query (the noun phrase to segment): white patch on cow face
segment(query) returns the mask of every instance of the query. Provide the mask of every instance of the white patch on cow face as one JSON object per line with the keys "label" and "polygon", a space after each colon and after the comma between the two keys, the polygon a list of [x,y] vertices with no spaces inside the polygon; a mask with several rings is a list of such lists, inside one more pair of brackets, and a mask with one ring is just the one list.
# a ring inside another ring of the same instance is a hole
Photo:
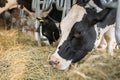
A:
{"label": "white patch on cow face", "polygon": [[54,64],[52,65],[53,67],[58,69],[61,70],[67,70],[71,64],[72,61],[70,60],[66,60],[62,58],[57,54],[53,54],[50,59],[50,61],[56,62],[60,62],[58,64]]}
{"label": "white patch on cow face", "polygon": [[59,62],[59,65],[53,67],[59,68],[57,69],[63,70],[67,69],[70,65],[71,64],[71,60],[69,60],[69,61],[64,59],[58,55],[59,47],[59,45],[60,47],[67,38],[69,34],[71,29],[73,26],[77,21],[81,21],[83,17],[86,12],[86,10],[82,7],[78,5],[73,5],[73,6],[66,16],[65,19],[64,17],[60,24],[61,31],[62,35],[61,33],[61,38],[58,46],[55,52],[51,57],[50,60],[52,60],[53,58],[53,62],[55,58],[56,61],[56,58]]}
{"label": "white patch on cow face", "polygon": [[73,6],[66,16],[67,17],[64,17],[60,24],[61,32],[61,38],[59,44],[57,48],[58,50],[58,48],[62,43],[63,45],[63,43],[67,38],[69,34],[71,29],[76,22],[81,21],[83,17],[86,12],[86,10],[82,7],[81,7],[78,5],[73,5]]}

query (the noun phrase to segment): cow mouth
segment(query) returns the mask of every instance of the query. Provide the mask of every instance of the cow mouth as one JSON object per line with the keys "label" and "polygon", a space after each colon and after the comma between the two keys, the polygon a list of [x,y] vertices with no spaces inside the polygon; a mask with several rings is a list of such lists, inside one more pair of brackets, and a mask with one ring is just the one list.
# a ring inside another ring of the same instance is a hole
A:
{"label": "cow mouth", "polygon": [[66,64],[64,64],[65,66],[62,65],[58,63],[52,62],[54,61],[49,61],[49,63],[52,67],[62,71],[65,71],[69,69],[71,65],[71,63],[66,66]]}
{"label": "cow mouth", "polygon": [[73,61],[69,61],[62,58],[58,55],[56,55],[60,57],[59,58],[55,56],[51,56],[49,60],[49,64],[53,67],[59,70],[64,70],[62,71],[67,70],[68,70],[72,62]]}

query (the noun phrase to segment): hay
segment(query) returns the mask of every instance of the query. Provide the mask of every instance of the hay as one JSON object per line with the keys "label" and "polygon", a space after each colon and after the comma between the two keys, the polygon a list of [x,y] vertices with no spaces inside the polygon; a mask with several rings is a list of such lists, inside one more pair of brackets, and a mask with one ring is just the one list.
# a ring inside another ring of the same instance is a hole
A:
{"label": "hay", "polygon": [[[107,56],[109,55],[105,53],[100,55],[96,54],[89,54],[88,56],[82,64],[79,64],[79,63],[72,67],[72,71],[71,69],[70,72],[68,74],[68,79],[70,80],[79,80],[79,79],[81,80],[80,78],[84,76],[79,76],[78,77],[79,73],[85,74],[83,75],[85,76],[82,80],[119,80],[120,78],[120,58],[117,57],[119,56],[113,56],[115,57]],[[72,76],[73,79],[71,79],[71,78],[70,74],[71,75],[74,74],[78,76],[77,79],[75,79],[77,78]],[[115,53],[118,55],[119,55],[119,53]],[[78,72],[75,72],[76,71]]]}
{"label": "hay", "polygon": [[37,43],[34,39],[27,35],[17,30],[13,30],[7,31],[2,30],[1,32],[0,30],[0,80],[120,80],[120,50],[115,50],[115,54],[114,57],[109,56],[106,52],[102,51],[98,51],[89,53],[83,60],[71,66],[70,70],[66,71],[59,71],[55,69],[48,64],[48,58],[54,51],[55,49],[56,48],[51,46],[37,47]]}
{"label": "hay", "polygon": [[[11,30],[9,31],[0,31],[0,68],[1,66],[0,71],[1,71],[0,73],[0,77],[1,75],[0,79],[4,80],[5,79],[10,80],[8,79],[15,80],[22,79],[23,77],[24,69],[26,68],[25,65],[29,59],[29,55],[26,53],[29,53],[29,48],[24,45],[26,45],[33,46],[35,42],[31,41],[33,40],[31,39],[25,35],[24,34],[18,35],[21,33],[17,30]],[[26,41],[31,40],[30,44]],[[22,39],[24,43],[21,43],[21,41]],[[25,39],[23,38],[24,36],[25,38]],[[25,41],[27,42],[24,42]]]}
{"label": "hay", "polygon": [[[29,80],[27,79],[33,80],[37,79],[37,80],[41,79],[41,80],[45,78],[48,80],[49,78],[53,79],[52,78],[56,80],[56,77],[59,74],[56,74],[57,70],[56,69],[53,71],[51,66],[50,66],[47,61],[48,59],[48,55],[55,49],[49,46],[45,47],[37,47],[37,42],[29,36],[23,33],[18,31],[19,30],[11,30],[9,31],[1,31],[0,34],[0,66],[0,79],[3,80]],[[60,76],[58,79],[60,79],[61,75]],[[54,76],[55,74],[56,76]],[[52,73],[54,74],[51,74]],[[48,76],[49,75],[51,76]]]}

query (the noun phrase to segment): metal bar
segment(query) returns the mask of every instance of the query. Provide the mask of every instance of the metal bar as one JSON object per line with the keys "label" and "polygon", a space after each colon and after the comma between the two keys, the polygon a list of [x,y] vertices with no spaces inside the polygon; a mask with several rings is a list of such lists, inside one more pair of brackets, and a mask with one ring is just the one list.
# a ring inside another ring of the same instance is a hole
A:
{"label": "metal bar", "polygon": [[118,0],[117,15],[116,20],[116,21],[115,34],[116,40],[119,47],[120,49],[120,0]]}
{"label": "metal bar", "polygon": [[64,0],[56,0],[56,8],[61,11],[63,10],[65,2]]}
{"label": "metal bar", "polygon": [[42,9],[44,11],[48,11],[50,9],[53,2],[53,0],[45,0],[41,3],[43,4]]}
{"label": "metal bar", "polygon": [[67,7],[66,9],[67,6],[66,3],[67,3],[66,0],[65,0],[63,9],[62,18],[62,20],[64,16],[65,17]]}
{"label": "metal bar", "polygon": [[107,0],[109,1],[105,0],[101,0],[102,5],[107,7],[116,8],[117,8],[118,2],[113,2],[113,0]]}
{"label": "metal bar", "polygon": [[[42,12],[42,10],[40,10],[40,2],[41,4],[40,0],[33,0],[32,9],[35,10],[35,18],[37,17],[40,17]],[[41,46],[41,37],[39,32],[35,32],[35,37],[38,43],[38,46]],[[39,22],[35,19],[35,26],[34,24],[35,27],[35,31],[39,26]]]}
{"label": "metal bar", "polygon": [[[41,48],[41,39],[40,32],[35,32],[35,37],[37,40],[39,48],[40,46]],[[35,28],[37,29],[39,27],[39,23],[36,19],[35,21]]]}

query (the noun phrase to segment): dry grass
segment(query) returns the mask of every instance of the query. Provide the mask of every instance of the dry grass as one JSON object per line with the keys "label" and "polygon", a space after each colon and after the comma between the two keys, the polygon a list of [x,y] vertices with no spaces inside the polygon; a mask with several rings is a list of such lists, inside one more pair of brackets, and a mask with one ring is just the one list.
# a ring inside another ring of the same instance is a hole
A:
{"label": "dry grass", "polygon": [[109,56],[108,54],[103,51],[98,51],[89,53],[89,55],[80,62],[77,63],[72,65],[69,71],[59,71],[51,67],[48,63],[48,58],[54,51],[55,49],[56,48],[51,46],[37,47],[37,42],[33,39],[32,39],[27,35],[16,30],[12,30],[8,31],[1,30],[0,33],[0,80],[120,80],[120,50],[116,50],[115,53],[116,55],[113,57]]}

